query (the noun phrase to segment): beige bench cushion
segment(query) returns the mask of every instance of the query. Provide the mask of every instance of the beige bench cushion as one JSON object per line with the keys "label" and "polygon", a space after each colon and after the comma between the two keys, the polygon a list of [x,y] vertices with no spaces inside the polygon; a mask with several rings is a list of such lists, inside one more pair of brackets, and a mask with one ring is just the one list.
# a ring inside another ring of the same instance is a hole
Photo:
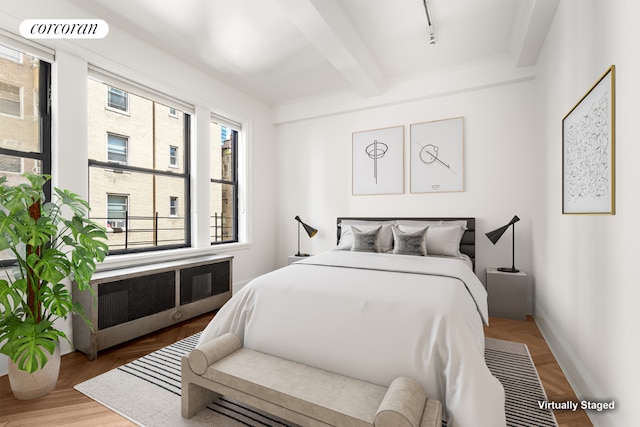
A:
{"label": "beige bench cushion", "polygon": [[232,355],[210,366],[202,377],[225,385],[242,392],[279,405],[329,424],[347,426],[372,426],[377,411],[386,393],[386,388],[262,353],[242,348]]}

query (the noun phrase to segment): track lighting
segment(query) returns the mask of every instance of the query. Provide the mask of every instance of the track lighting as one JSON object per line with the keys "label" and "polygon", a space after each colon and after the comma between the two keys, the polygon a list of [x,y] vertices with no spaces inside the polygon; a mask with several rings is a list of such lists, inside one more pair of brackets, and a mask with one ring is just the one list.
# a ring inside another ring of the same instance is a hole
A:
{"label": "track lighting", "polygon": [[427,21],[429,33],[429,43],[430,45],[434,45],[436,44],[436,40],[434,32],[434,28],[433,23],[431,19],[431,15],[429,9],[428,2],[427,0],[423,0]]}

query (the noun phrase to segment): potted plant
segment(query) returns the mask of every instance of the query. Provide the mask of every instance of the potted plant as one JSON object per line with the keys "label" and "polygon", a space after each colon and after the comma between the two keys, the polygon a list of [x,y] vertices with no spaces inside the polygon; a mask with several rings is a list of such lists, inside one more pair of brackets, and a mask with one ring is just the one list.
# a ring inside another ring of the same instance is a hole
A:
{"label": "potted plant", "polygon": [[[105,229],[87,218],[89,209],[88,203],[75,193],[55,188],[55,201],[45,203],[43,187],[51,176],[26,174],[26,183],[8,185],[6,177],[0,177],[0,251],[10,252],[15,262],[0,275],[0,352],[9,357],[9,377],[13,394],[20,399],[35,398],[50,392],[57,382],[59,366],[59,342],[61,338],[69,341],[64,332],[55,327],[54,322],[58,319],[64,319],[73,313],[80,315],[91,325],[79,305],[73,305],[72,295],[65,284],[72,278],[80,290],[90,290],[89,282],[96,268],[96,264],[104,259],[108,252]],[[53,384],[42,384],[43,380],[37,377],[38,373],[52,380]],[[57,360],[48,360],[57,354]]]}

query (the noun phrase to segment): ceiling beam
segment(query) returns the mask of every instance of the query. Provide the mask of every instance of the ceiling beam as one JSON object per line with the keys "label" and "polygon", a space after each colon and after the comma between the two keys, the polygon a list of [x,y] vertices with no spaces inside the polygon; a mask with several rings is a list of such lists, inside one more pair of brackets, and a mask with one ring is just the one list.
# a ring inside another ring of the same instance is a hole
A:
{"label": "ceiling beam", "polygon": [[511,52],[515,59],[517,68],[536,65],[543,46],[561,0],[520,0],[518,3],[518,10],[512,33],[512,38]]}
{"label": "ceiling beam", "polygon": [[336,0],[274,0],[288,17],[306,37],[342,75],[358,93],[365,97],[370,97],[382,94],[385,86],[385,77],[380,67],[371,53]]}

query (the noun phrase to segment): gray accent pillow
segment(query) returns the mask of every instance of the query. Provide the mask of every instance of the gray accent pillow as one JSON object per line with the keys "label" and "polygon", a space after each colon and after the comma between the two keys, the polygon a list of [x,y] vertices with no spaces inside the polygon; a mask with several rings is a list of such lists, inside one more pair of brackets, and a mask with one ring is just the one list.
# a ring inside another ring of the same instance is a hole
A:
{"label": "gray accent pillow", "polygon": [[394,254],[400,254],[422,256],[427,256],[427,232],[429,227],[422,228],[415,231],[407,232],[401,230],[397,225],[392,226],[392,231],[394,238]]}
{"label": "gray accent pillow", "polygon": [[392,221],[374,221],[352,220],[343,220],[341,223],[341,235],[338,245],[336,249],[341,250],[350,250],[353,244],[353,234],[351,228],[354,225],[362,231],[367,231],[377,227],[378,226],[382,226],[379,237],[380,241],[380,252],[392,253],[393,249],[393,237],[391,229]]}
{"label": "gray accent pillow", "polygon": [[371,230],[363,231],[356,227],[352,225],[351,227],[353,234],[353,244],[350,251],[371,252],[380,252],[380,235],[381,225]]}

